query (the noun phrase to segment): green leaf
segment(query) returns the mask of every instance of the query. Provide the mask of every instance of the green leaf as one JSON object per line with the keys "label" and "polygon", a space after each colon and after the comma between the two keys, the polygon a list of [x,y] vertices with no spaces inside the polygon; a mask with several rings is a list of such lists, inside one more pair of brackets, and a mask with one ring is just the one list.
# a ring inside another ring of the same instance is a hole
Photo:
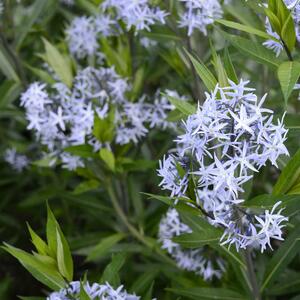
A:
{"label": "green leaf", "polygon": [[140,295],[145,292],[145,291],[151,287],[151,284],[156,276],[160,273],[160,270],[158,269],[154,269],[156,270],[150,270],[145,272],[140,276],[139,276],[130,289],[130,291]]}
{"label": "green leaf", "polygon": [[171,41],[181,41],[181,39],[180,37],[176,35],[171,32],[164,34],[166,33],[162,33],[146,32],[148,31],[144,32],[143,31],[142,35],[149,38],[160,42]]}
{"label": "green leaf", "polygon": [[202,63],[198,61],[190,54],[186,51],[186,52],[190,59],[197,73],[203,82],[206,87],[208,91],[213,91],[215,88],[217,84],[217,81],[215,77],[206,66]]}
{"label": "green leaf", "polygon": [[5,80],[2,85],[1,83],[0,90],[0,108],[4,108],[13,103],[19,96],[22,90],[22,87],[20,83],[9,80]]}
{"label": "green leaf", "polygon": [[185,118],[185,114],[184,114],[180,111],[177,109],[173,110],[168,114],[168,116],[166,120],[170,122],[175,122],[180,121]]}
{"label": "green leaf", "polygon": [[100,282],[101,283],[109,282],[113,287],[116,287],[120,285],[120,279],[118,275],[119,270],[120,271],[124,264],[126,260],[126,253],[119,253],[112,256],[112,260],[110,264],[106,267],[102,275]]}
{"label": "green leaf", "polygon": [[22,43],[26,36],[29,32],[32,27],[36,22],[39,17],[43,11],[48,1],[46,0],[36,0],[33,5],[32,5],[28,11],[30,13],[26,17],[16,31],[16,48],[19,49]]}
{"label": "green leaf", "polygon": [[58,268],[60,272],[69,282],[72,281],[73,277],[73,263],[72,256],[70,251],[69,246],[60,228],[58,226],[56,229],[57,249],[57,262]]}
{"label": "green leaf", "polygon": [[53,267],[56,271],[57,269],[57,264],[56,260],[49,256],[43,255],[37,253],[32,251],[34,257],[38,260],[45,265]]}
{"label": "green leaf", "polygon": [[228,249],[228,247],[226,246],[222,246],[218,244],[211,244],[211,247],[215,249],[223,256],[225,255],[229,261],[231,261],[232,264],[237,265],[242,268],[242,272],[246,270],[246,264],[245,264],[241,255],[242,254],[233,249]]}
{"label": "green leaf", "polygon": [[185,224],[186,224],[191,228],[193,232],[189,234],[184,234],[180,236],[173,238],[173,241],[180,244],[185,247],[192,248],[197,248],[206,245],[219,242],[220,238],[222,234],[221,230],[213,226],[207,222],[207,220],[200,216],[197,216],[187,213],[180,212],[180,216]]}
{"label": "green leaf", "polygon": [[276,33],[280,32],[279,33],[279,37],[280,36],[281,28],[280,20],[278,18],[272,11],[271,9],[265,8],[265,13],[267,16],[270,22],[271,26]]}
{"label": "green leaf", "polygon": [[110,170],[114,172],[115,170],[115,159],[114,155],[110,150],[106,148],[102,148],[99,153],[100,157],[105,163]]}
{"label": "green leaf", "polygon": [[38,236],[30,226],[27,222],[27,226],[31,236],[32,242],[35,247],[37,250],[39,254],[46,255],[48,254],[48,247],[46,243]]}
{"label": "green leaf", "polygon": [[92,179],[90,180],[81,182],[79,185],[77,185],[73,192],[74,195],[78,195],[92,190],[98,189],[100,186],[100,182],[98,180]]}
{"label": "green leaf", "polygon": [[281,31],[281,35],[282,39],[285,43],[290,52],[291,52],[294,50],[296,42],[296,35],[294,21],[291,11],[290,13],[289,11],[289,15],[284,24]]}
{"label": "green leaf", "polygon": [[214,21],[227,27],[242,31],[259,36],[263,38],[268,40],[269,39],[279,42],[277,39],[263,31],[260,30],[252,27],[250,26],[244,25],[236,22],[219,19],[219,20]]}
{"label": "green leaf", "polygon": [[224,66],[229,79],[236,83],[238,83],[239,80],[238,80],[233,64],[229,54],[228,48],[225,48],[224,55]]}
{"label": "green leaf", "polygon": [[80,282],[80,289],[79,300],[91,300],[91,299],[87,293],[84,288],[84,283],[82,282]]}
{"label": "green leaf", "polygon": [[177,243],[186,248],[197,248],[202,247],[206,245],[210,245],[210,244],[219,242],[220,238],[220,235],[216,235],[213,233],[209,233],[203,232],[203,234],[201,237],[200,235],[196,233],[186,234],[181,235],[172,239],[175,243]]}
{"label": "green leaf", "polygon": [[2,72],[7,78],[7,79],[12,80],[16,82],[20,82],[20,80],[16,72],[12,62],[8,54],[2,45],[1,43],[0,45],[0,69]]}
{"label": "green leaf", "polygon": [[101,240],[100,243],[95,246],[90,252],[87,258],[87,261],[96,261],[108,253],[111,248],[126,236],[126,235],[122,233],[118,233],[110,236]]}
{"label": "green leaf", "polygon": [[72,71],[72,67],[70,61],[65,58],[58,50],[58,49],[45,39],[43,37],[43,41],[45,46],[46,54],[45,55],[46,60],[48,63],[53,69],[63,83],[65,83],[69,88],[72,86],[73,76]]}
{"label": "green leaf", "polygon": [[144,67],[140,67],[135,73],[132,89],[131,88],[131,93],[132,99],[134,99],[139,96],[140,93],[142,89],[144,83],[145,73],[145,69]]}
{"label": "green leaf", "polygon": [[292,190],[294,186],[298,184],[300,181],[300,150],[298,150],[296,154],[291,158],[286,166],[282,171],[280,176],[277,181],[273,189],[273,190],[272,194],[275,195],[288,194],[290,190]]}
{"label": "green leaf", "polygon": [[72,146],[71,146],[64,148],[64,151],[76,156],[78,156],[84,158],[88,158],[92,157],[95,158],[98,156],[94,153],[93,148],[91,145],[74,145]]}
{"label": "green leaf", "polygon": [[243,203],[242,205],[245,207],[260,210],[271,210],[274,205],[278,202],[280,201],[282,202],[281,207],[284,207],[284,215],[290,216],[291,215],[297,214],[300,210],[300,193],[297,195],[271,195],[267,194],[258,196]]}
{"label": "green leaf", "polygon": [[229,85],[228,78],[228,76],[225,69],[222,61],[219,55],[215,54],[214,58],[214,62],[213,63],[217,74],[218,80],[218,81],[221,87],[225,87]]}
{"label": "green leaf", "polygon": [[49,255],[55,259],[56,259],[57,255],[57,243],[56,230],[58,225],[54,215],[49,206],[47,201],[47,222],[46,229],[47,241],[49,249]]}
{"label": "green leaf", "polygon": [[278,69],[277,73],[280,83],[282,91],[284,96],[285,102],[286,104],[288,101],[288,99],[294,88],[300,76],[300,64],[299,62],[295,62],[289,61],[290,62],[285,62],[280,65]]}
{"label": "green leaf", "polygon": [[[176,208],[176,210],[189,213],[198,216],[202,214],[201,211],[194,207],[190,205],[187,204],[189,203],[193,203],[193,201],[189,200],[188,200],[185,198],[175,198],[151,194],[147,193],[142,193],[148,196],[150,198],[158,200],[172,207]],[[179,203],[175,204],[177,200],[178,202]]]}
{"label": "green leaf", "polygon": [[183,100],[179,99],[176,98],[166,94],[162,93],[175,107],[185,115],[188,116],[192,114],[196,113],[197,110],[196,107],[189,103]]}
{"label": "green leaf", "polygon": [[295,113],[296,114],[286,114],[284,120],[284,124],[287,129],[295,130],[300,129],[300,120],[299,115]]}
{"label": "green leaf", "polygon": [[46,231],[47,241],[49,249],[49,255],[55,259],[56,259],[57,255],[57,236],[56,232],[57,228],[57,222],[47,202],[47,220]]}
{"label": "green leaf", "polygon": [[222,32],[222,33],[227,40],[236,48],[243,54],[248,57],[250,56],[258,62],[264,64],[265,64],[273,68],[277,68],[280,64],[280,60],[276,58],[274,52],[266,48],[259,43],[246,39],[241,37],[228,34],[224,32]]}
{"label": "green leaf", "polygon": [[293,259],[299,252],[300,240],[300,228],[298,223],[296,229],[292,232],[281,246],[275,253],[270,261],[266,266],[266,270],[263,282],[261,286],[261,292],[271,285]]}
{"label": "green leaf", "polygon": [[155,167],[157,163],[158,162],[150,160],[142,159],[133,160],[126,157],[122,157],[124,158],[118,158],[117,162],[122,165],[123,169],[129,172],[130,171],[137,171],[139,172],[155,168]]}
{"label": "green leaf", "polygon": [[42,263],[39,259],[28,253],[20,249],[14,247],[5,243],[5,247],[1,247],[8,252],[13,256],[18,259],[19,262],[32,274],[34,278],[41,282],[45,285],[54,290],[59,290],[64,287],[66,283],[61,275],[55,270],[51,264],[49,265]]}
{"label": "green leaf", "polygon": [[106,38],[101,38],[100,43],[101,41],[101,51],[105,54],[106,60],[109,66],[114,66],[116,69],[117,73],[126,77],[131,76],[131,62],[130,64],[131,57],[129,54],[129,47],[127,44],[125,47],[121,47],[122,43],[121,41],[119,44],[120,47],[116,49],[116,46],[111,46]]}
{"label": "green leaf", "polygon": [[[263,30],[264,28],[261,21],[256,13],[254,8],[249,9],[246,5],[250,4],[247,2],[235,1],[230,4],[225,5],[223,8],[226,13],[227,14],[231,14],[234,18],[238,20],[243,24],[259,29]],[[251,5],[253,2],[255,1],[251,1]]]}
{"label": "green leaf", "polygon": [[220,288],[183,288],[177,289],[171,288],[167,288],[168,291],[170,291],[175,294],[197,300],[202,299],[228,300],[245,300],[246,298],[238,293],[234,291],[228,289]]}
{"label": "green leaf", "polygon": [[153,294],[154,282],[153,282],[145,295],[142,299],[145,300],[151,300],[153,299],[152,294]]}
{"label": "green leaf", "polygon": [[91,2],[93,1],[85,0],[76,0],[76,5],[82,9],[87,12],[91,15],[95,15],[98,11],[98,9],[96,5]]}
{"label": "green leaf", "polygon": [[36,68],[29,65],[26,65],[27,68],[36,76],[42,81],[52,85],[52,84],[56,83],[55,82],[54,78],[49,75],[49,73],[41,69]]}
{"label": "green leaf", "polygon": [[289,294],[298,293],[299,295],[300,289],[300,273],[291,270],[287,270],[281,274],[276,281],[276,282],[268,292],[268,295],[285,295]]}
{"label": "green leaf", "polygon": [[101,119],[97,116],[95,116],[93,132],[93,134],[101,143],[110,142],[113,140],[114,136],[114,112],[112,109],[109,113],[108,117],[104,119]]}

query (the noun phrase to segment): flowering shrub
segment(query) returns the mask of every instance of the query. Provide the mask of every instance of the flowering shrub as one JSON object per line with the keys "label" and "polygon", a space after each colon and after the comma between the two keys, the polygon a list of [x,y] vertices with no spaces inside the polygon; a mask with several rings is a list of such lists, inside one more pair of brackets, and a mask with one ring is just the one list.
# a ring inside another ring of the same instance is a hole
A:
{"label": "flowering shrub", "polygon": [[[102,299],[112,300],[191,299],[299,299],[299,232],[300,186],[299,99],[299,1],[275,0],[103,0],[44,0],[0,1],[0,137],[1,171],[0,230],[2,239],[0,277],[0,298],[33,300]],[[26,221],[34,251],[30,251],[24,228]]]}

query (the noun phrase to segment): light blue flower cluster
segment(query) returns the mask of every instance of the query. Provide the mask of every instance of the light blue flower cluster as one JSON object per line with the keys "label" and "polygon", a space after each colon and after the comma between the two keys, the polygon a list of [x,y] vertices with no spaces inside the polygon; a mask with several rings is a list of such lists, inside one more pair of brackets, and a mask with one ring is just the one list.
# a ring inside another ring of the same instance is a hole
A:
{"label": "light blue flower cluster", "polygon": [[80,296],[81,287],[83,286],[85,292],[91,299],[96,300],[138,300],[141,298],[135,295],[127,293],[121,285],[115,290],[109,283],[101,284],[102,285],[95,283],[91,284],[88,282],[81,284],[78,280],[70,283],[68,287],[59,291],[60,292],[54,292],[47,297],[47,300],[77,300],[81,299]]}
{"label": "light blue flower cluster", "polygon": [[205,253],[204,249],[184,249],[178,244],[172,241],[172,238],[182,235],[182,234],[191,233],[192,231],[188,226],[181,221],[178,213],[175,208],[170,208],[162,219],[159,225],[159,240],[162,245],[162,249],[164,249],[173,257],[177,264],[179,268],[196,273],[198,275],[202,276],[204,280],[210,281],[215,277],[220,279],[225,271],[225,263],[221,258],[217,257],[213,260],[212,258],[205,257]]}
{"label": "light blue flower cluster", "polygon": [[220,1],[216,0],[203,1],[201,0],[179,0],[184,2],[185,7],[185,11],[180,14],[179,27],[187,27],[189,37],[193,32],[196,29],[200,30],[203,34],[207,35],[207,26],[213,23],[215,19],[221,18],[223,14],[222,5],[221,7]]}
{"label": "light blue flower cluster", "polygon": [[260,101],[254,93],[255,89],[247,87],[248,81],[241,81],[237,84],[229,80],[229,86],[225,87],[216,86],[215,90],[210,93],[206,93],[206,99],[203,105],[198,107],[197,112],[189,117],[183,124],[184,133],[176,138],[177,150],[162,160],[157,174],[162,177],[161,187],[166,190],[170,190],[171,196],[185,197],[190,179],[196,184],[195,193],[198,203],[210,217],[209,222],[217,226],[224,228],[225,232],[221,240],[223,244],[235,244],[237,249],[260,245],[262,252],[270,245],[270,238],[282,239],[281,223],[288,220],[279,213],[274,213],[277,206],[261,215],[257,216],[240,208],[239,204],[243,202],[242,195],[244,191],[243,184],[249,181],[258,170],[268,162],[276,166],[278,157],[282,154],[288,155],[288,151],[284,144],[287,132],[283,125],[283,120],[273,123],[273,111],[262,107],[267,95],[265,95]]}
{"label": "light blue flower cluster", "polygon": [[[68,146],[88,144],[92,145],[95,152],[104,147],[110,147],[108,143],[103,145],[92,136],[95,117],[105,119],[111,110],[114,109],[115,143],[122,145],[130,143],[136,143],[147,134],[150,128],[158,128],[163,129],[175,127],[167,119],[168,113],[175,109],[166,98],[159,93],[155,95],[154,103],[146,102],[147,96],[143,96],[136,102],[130,102],[127,98],[126,94],[131,88],[127,80],[119,76],[113,68],[95,68],[89,67],[78,72],[73,82],[71,89],[61,82],[57,82],[51,86],[38,82],[31,84],[21,97],[21,105],[26,109],[26,117],[29,123],[27,128],[34,131],[38,140],[48,148],[51,164],[55,163],[57,157],[61,160],[65,168],[72,170],[84,166],[82,159],[62,151]],[[181,98],[176,92],[167,90],[166,94]]]}

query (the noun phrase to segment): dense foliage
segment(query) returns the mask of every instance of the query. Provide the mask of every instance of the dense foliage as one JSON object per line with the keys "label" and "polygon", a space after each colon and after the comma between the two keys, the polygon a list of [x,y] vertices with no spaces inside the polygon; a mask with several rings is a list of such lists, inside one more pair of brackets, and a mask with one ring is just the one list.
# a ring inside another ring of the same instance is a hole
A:
{"label": "dense foliage", "polygon": [[299,79],[300,75],[300,0],[34,0],[2,0],[0,4],[0,192],[0,229],[2,245],[0,252],[0,299],[48,300],[91,299],[125,300],[172,299],[300,299],[299,223],[300,195]]}

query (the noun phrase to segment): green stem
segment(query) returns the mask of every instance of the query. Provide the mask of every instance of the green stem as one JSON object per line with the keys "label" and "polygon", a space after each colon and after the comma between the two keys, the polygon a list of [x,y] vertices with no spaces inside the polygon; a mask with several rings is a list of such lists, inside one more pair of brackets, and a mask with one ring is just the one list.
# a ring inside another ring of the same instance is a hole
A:
{"label": "green stem", "polygon": [[292,55],[285,42],[283,42],[285,41],[281,39],[281,41],[285,50],[286,53],[290,61],[293,61],[293,59]]}
{"label": "green stem", "polygon": [[[201,90],[199,82],[199,78],[196,71],[194,66],[192,62],[189,60],[190,61],[190,65],[192,72],[193,79],[193,83],[194,87],[192,89],[194,98],[196,102],[197,104],[199,100],[201,103],[202,101],[200,101],[200,100]],[[187,48],[189,53],[192,54],[193,49],[192,48],[191,39],[188,35],[187,40]]]}
{"label": "green stem", "polygon": [[253,297],[253,300],[261,300],[261,297],[259,289],[255,272],[254,268],[254,264],[251,255],[251,251],[248,249],[246,249],[245,252],[245,258],[247,266],[247,273],[249,280],[251,284],[252,293]]}
{"label": "green stem", "polygon": [[154,251],[162,258],[169,263],[175,266],[175,262],[165,255],[159,248],[155,247],[153,247],[153,243],[147,240],[144,235],[141,234],[128,220],[119,203],[116,195],[113,188],[112,184],[108,184],[107,189],[114,208],[116,212],[120,219],[132,235],[134,237],[143,244],[147,247]]}

